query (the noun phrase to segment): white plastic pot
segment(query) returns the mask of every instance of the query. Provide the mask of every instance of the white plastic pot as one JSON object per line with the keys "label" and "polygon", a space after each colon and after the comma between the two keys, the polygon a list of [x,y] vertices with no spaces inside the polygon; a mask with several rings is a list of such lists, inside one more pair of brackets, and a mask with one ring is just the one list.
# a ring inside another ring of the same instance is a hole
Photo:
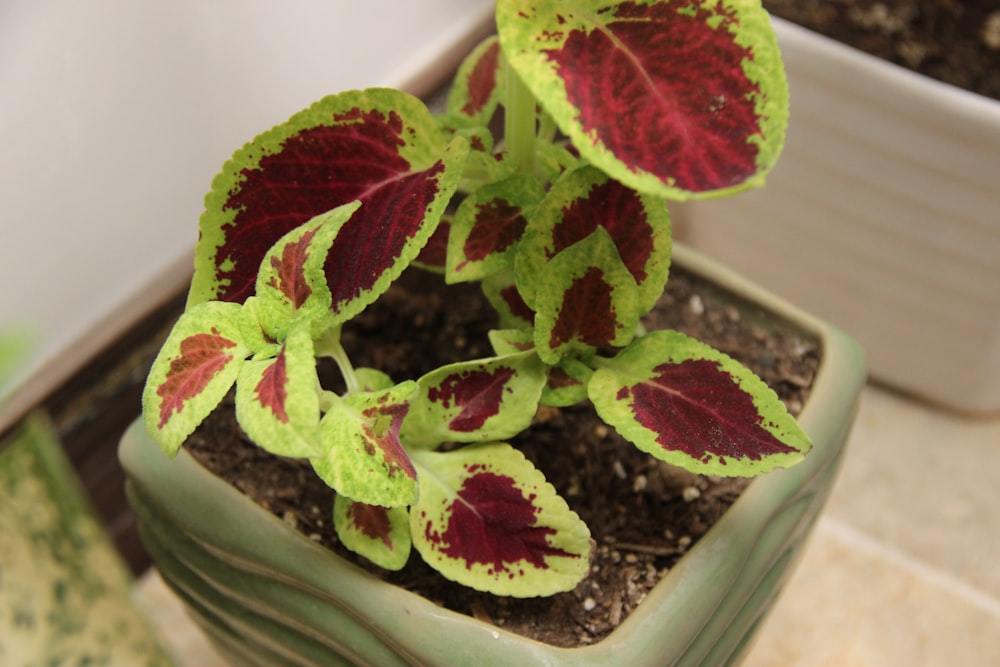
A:
{"label": "white plastic pot", "polygon": [[1000,103],[913,73],[777,18],[773,19],[788,73],[791,96],[791,120],[785,149],[765,188],[725,200],[698,202],[683,207],[684,241],[788,299],[850,332],[865,348],[872,376],[914,395],[966,412],[1000,412]]}

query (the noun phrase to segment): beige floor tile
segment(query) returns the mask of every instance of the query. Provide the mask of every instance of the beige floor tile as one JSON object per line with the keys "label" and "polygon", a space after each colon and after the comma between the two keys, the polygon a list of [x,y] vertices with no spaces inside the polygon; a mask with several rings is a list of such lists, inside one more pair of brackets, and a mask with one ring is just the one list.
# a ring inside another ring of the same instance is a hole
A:
{"label": "beige floor tile", "polygon": [[761,636],[748,657],[744,667],[890,667],[900,665],[911,667],[992,667],[1000,664],[1000,601],[973,589],[947,572],[933,569],[901,552],[892,550],[834,519],[821,519],[802,561],[764,627]]}
{"label": "beige floor tile", "polygon": [[828,514],[916,558],[947,571],[1000,599],[1000,568],[995,567],[1000,549],[1000,417],[985,419],[968,418],[920,405],[884,390],[867,388],[842,472],[828,506]]}
{"label": "beige floor tile", "polygon": [[150,619],[154,629],[162,639],[162,643],[174,658],[178,667],[231,667],[220,658],[206,638],[186,614],[180,601],[173,592],[169,589],[155,570],[150,570],[137,582],[135,594],[137,603]]}

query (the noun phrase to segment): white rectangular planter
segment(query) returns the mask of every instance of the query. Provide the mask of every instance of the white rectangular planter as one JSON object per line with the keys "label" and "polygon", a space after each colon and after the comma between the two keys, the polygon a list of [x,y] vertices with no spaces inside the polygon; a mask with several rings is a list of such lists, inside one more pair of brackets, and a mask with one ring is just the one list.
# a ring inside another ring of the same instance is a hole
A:
{"label": "white rectangular planter", "polygon": [[1000,411],[1000,103],[923,77],[776,18],[774,22],[786,64],[791,91],[791,117],[785,150],[766,187],[731,199],[690,203],[683,208],[683,240],[785,297],[851,332],[865,348],[873,377],[924,398],[966,412]]}

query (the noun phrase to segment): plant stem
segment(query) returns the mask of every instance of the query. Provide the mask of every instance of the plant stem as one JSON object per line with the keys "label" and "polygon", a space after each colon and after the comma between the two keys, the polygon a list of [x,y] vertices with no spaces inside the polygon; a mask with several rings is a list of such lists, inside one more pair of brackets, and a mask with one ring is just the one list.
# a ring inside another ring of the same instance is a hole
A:
{"label": "plant stem", "polygon": [[505,120],[505,140],[508,153],[517,166],[519,172],[531,174],[536,173],[536,153],[535,149],[536,131],[536,101],[533,95],[510,65],[506,63]]}
{"label": "plant stem", "polygon": [[335,361],[345,382],[347,393],[351,393],[360,389],[360,385],[351,362],[340,342],[340,327],[326,332],[321,340],[316,342],[316,355],[321,356],[327,356]]}

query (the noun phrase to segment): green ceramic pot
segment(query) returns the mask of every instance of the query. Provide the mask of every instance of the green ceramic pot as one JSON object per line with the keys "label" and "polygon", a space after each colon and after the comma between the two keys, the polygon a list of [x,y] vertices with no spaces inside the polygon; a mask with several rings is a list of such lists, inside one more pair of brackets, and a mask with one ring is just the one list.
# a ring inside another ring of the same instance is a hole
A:
{"label": "green ceramic pot", "polygon": [[300,535],[184,454],[169,461],[137,421],[125,435],[121,447],[131,503],[140,517],[144,539],[164,579],[184,600],[194,618],[235,666],[368,665],[379,667],[422,665],[499,667],[547,665],[574,666],[732,665],[738,662],[792,568],[833,484],[865,378],[863,355],[853,339],[746,283],[743,279],[684,248],[676,248],[673,261],[714,282],[741,301],[770,312],[820,341],[822,361],[809,401],[799,419],[815,443],[804,463],[757,479],[708,533],[690,550],[614,633],[596,645],[575,649],[555,648],[441,608],[421,597],[381,581]]}

